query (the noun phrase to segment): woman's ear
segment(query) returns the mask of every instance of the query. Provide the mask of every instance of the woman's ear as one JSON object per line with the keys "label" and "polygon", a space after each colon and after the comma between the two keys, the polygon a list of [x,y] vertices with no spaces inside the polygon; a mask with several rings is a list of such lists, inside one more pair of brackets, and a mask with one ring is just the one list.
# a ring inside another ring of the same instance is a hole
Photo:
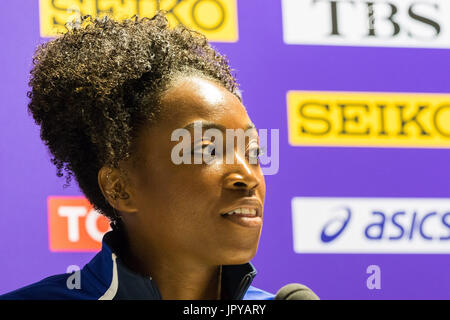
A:
{"label": "woman's ear", "polygon": [[104,166],[99,170],[98,175],[98,183],[102,193],[107,201],[113,208],[119,212],[124,213],[133,213],[138,211],[135,204],[135,198],[131,187],[118,168],[113,168]]}

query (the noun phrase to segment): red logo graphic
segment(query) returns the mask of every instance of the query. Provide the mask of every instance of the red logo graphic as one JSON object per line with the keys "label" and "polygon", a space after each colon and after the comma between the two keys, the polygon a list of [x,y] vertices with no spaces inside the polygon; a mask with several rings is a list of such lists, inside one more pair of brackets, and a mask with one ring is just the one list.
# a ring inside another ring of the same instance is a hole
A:
{"label": "red logo graphic", "polygon": [[100,251],[102,239],[105,233],[110,230],[108,218],[102,215],[95,210],[90,202],[85,197],[72,197],[48,196],[48,203],[49,239],[49,247],[51,251]]}

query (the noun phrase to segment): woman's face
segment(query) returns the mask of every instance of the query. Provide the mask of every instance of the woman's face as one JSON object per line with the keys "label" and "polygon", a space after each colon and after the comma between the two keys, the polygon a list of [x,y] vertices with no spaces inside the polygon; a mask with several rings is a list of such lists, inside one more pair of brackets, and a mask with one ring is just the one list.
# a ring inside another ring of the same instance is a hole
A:
{"label": "woman's face", "polygon": [[[200,121],[222,128],[246,130],[252,124],[243,105],[232,93],[214,82],[198,77],[191,76],[178,79],[162,97],[162,117],[157,124],[144,128],[137,141],[139,165],[132,170],[133,200],[137,212],[127,214],[127,222],[132,232],[137,232],[138,236],[153,253],[205,263],[212,265],[241,264],[250,261],[256,253],[261,231],[265,188],[264,176],[258,163],[250,163],[248,154],[242,154],[237,147],[222,151],[233,155],[233,161],[215,161],[199,164],[175,164],[171,159],[172,149],[182,140],[170,141],[174,130],[187,127],[191,135],[190,146],[195,153],[214,142],[205,138],[195,142],[193,123]],[[241,218],[237,216],[223,216],[223,214],[238,208],[257,210],[257,218]],[[249,138],[245,138],[245,150],[254,152],[259,143],[256,129],[251,129]],[[223,132],[224,149],[226,145],[226,132]]]}

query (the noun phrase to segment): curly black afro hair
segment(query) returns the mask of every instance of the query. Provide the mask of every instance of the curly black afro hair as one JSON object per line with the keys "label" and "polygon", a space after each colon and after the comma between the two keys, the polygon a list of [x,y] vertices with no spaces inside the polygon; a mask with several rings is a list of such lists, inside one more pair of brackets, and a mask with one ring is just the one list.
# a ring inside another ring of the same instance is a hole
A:
{"label": "curly black afro hair", "polygon": [[67,28],[68,32],[38,47],[33,58],[33,67],[31,73],[28,109],[37,124],[41,126],[41,138],[48,147],[59,177],[66,177],[66,186],[75,177],[82,191],[97,210],[113,220],[118,217],[103,195],[98,184],[97,175],[102,166],[119,167],[119,162],[130,158],[134,141],[140,128],[157,120],[162,110],[159,102],[161,95],[176,75],[195,74],[215,81],[240,98],[236,81],[225,57],[213,49],[204,36],[181,25],[170,27],[164,12],[158,12],[152,19],[135,17],[119,22],[107,17],[101,18],[83,17],[76,23]]}

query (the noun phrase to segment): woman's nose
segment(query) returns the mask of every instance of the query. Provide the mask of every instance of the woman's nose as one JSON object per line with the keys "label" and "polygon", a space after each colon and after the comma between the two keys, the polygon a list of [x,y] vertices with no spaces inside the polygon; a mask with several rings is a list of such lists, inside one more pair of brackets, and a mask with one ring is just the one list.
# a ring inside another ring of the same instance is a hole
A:
{"label": "woman's nose", "polygon": [[255,174],[255,173],[247,162],[245,158],[243,158],[236,154],[235,164],[233,164],[233,169],[225,178],[224,187],[228,189],[239,189],[252,190],[256,188],[260,184],[260,180]]}

